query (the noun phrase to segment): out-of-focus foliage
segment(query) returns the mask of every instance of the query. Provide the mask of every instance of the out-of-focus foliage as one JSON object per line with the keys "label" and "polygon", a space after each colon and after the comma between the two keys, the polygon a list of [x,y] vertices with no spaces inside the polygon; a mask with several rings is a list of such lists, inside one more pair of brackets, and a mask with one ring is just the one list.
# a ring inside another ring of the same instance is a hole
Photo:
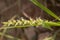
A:
{"label": "out-of-focus foliage", "polygon": [[[10,39],[12,39],[15,40],[13,39],[21,40],[21,39],[13,37],[13,36],[5,34],[4,37],[6,37]],[[2,35],[4,34],[0,32],[1,37]]]}
{"label": "out-of-focus foliage", "polygon": [[54,38],[52,37],[46,37],[46,38],[42,40],[54,40]]}

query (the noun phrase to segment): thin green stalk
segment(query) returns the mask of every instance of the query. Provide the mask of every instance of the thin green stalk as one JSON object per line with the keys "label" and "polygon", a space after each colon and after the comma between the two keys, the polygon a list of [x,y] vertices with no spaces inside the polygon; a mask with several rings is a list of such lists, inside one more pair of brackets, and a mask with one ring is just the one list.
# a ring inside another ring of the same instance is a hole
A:
{"label": "thin green stalk", "polygon": [[50,21],[49,23],[48,21],[46,22],[45,23],[54,27],[55,26],[60,26],[60,23]]}

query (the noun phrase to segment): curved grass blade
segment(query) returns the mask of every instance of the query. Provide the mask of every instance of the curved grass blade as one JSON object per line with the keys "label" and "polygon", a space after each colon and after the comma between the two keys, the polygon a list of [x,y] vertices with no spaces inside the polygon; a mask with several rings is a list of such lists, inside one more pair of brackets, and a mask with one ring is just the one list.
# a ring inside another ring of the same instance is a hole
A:
{"label": "curved grass blade", "polygon": [[[20,40],[22,39],[16,38],[15,37],[5,34],[4,36],[10,39],[15,39]],[[0,36],[3,35],[0,31]]]}
{"label": "curved grass blade", "polygon": [[1,38],[2,40],[7,30],[7,28],[5,28],[2,33]]}
{"label": "curved grass blade", "polygon": [[56,19],[60,21],[60,18],[50,10],[44,6],[36,0],[29,0],[32,2],[37,6],[47,13],[48,14],[55,18]]}

